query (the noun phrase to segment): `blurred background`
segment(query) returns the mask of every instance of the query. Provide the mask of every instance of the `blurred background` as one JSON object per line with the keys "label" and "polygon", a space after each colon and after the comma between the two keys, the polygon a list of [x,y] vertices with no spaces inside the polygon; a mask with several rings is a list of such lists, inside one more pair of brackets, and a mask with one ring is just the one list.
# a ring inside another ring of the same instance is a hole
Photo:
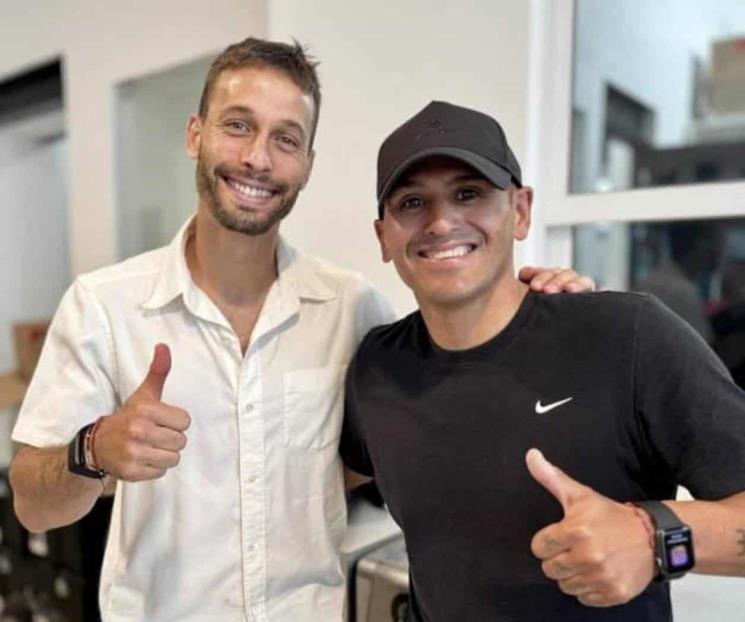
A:
{"label": "blurred background", "polygon": [[[517,264],[572,265],[604,288],[652,291],[690,323],[716,350],[742,386],[745,363],[745,3],[740,0],[471,0],[380,0],[374,3],[285,0],[133,0],[125,4],[84,0],[5,0],[0,25],[0,373],[0,465],[10,461],[9,432],[49,318],[73,276],[166,243],[196,206],[192,163],[183,150],[185,119],[195,110],[208,63],[225,45],[250,35],[303,42],[318,59],[324,99],[313,178],[282,230],[295,246],[367,274],[404,314],[414,302],[389,266],[381,264],[372,230],[376,152],[386,134],[432,99],[444,99],[490,112],[501,121],[536,193],[534,226],[529,240],[518,249]],[[34,540],[17,533],[5,492],[3,497],[0,594],[36,603],[26,619],[91,620],[90,603],[95,601],[95,563],[83,568],[82,540],[77,530]],[[745,592],[737,580],[689,576],[673,586],[677,621],[741,621]],[[405,590],[396,577],[383,592],[393,601]],[[394,619],[387,614],[365,613],[361,620]],[[90,529],[105,529],[105,509]]]}

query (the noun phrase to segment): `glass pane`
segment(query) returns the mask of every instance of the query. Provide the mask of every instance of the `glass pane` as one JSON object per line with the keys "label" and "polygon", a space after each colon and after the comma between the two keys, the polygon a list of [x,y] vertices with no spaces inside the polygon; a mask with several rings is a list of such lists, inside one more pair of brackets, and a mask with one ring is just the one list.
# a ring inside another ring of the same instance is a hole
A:
{"label": "glass pane", "polygon": [[579,272],[592,275],[600,288],[643,291],[654,294],[698,331],[715,349],[740,385],[745,387],[745,218],[733,219],[647,222],[643,223],[596,223],[574,227],[575,266]]}
{"label": "glass pane", "polygon": [[567,181],[571,193],[607,192],[634,188],[729,180],[745,178],[745,3],[740,0],[626,0],[617,3],[604,0],[576,0],[572,107],[571,166]]}
{"label": "glass pane", "polygon": [[204,79],[212,59],[208,58],[123,83],[116,90],[116,138],[117,236],[119,257],[124,258],[161,246],[169,242],[180,226],[196,208],[194,193],[194,164],[185,153],[185,129],[189,115],[197,110]]}
{"label": "glass pane", "polygon": [[[0,231],[0,371],[6,391],[11,377],[16,390],[0,395],[0,468],[6,467],[11,455],[10,431],[28,375],[28,368],[25,347],[14,340],[14,325],[41,322],[51,317],[70,281],[68,230],[68,153],[64,115],[61,61],[54,62],[0,82],[0,217],[3,223]],[[43,337],[42,329],[35,328],[29,342],[36,346]]]}

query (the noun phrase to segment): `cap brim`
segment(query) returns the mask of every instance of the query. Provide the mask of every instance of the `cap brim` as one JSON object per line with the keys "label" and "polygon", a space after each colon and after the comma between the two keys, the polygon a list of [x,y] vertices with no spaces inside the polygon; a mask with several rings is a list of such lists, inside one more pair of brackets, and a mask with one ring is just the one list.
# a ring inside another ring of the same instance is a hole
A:
{"label": "cap brim", "polygon": [[504,190],[508,188],[512,180],[512,175],[505,169],[491,161],[475,153],[458,148],[450,147],[437,147],[417,152],[399,164],[389,176],[379,195],[378,202],[379,214],[382,215],[383,202],[406,170],[421,160],[436,156],[450,157],[460,161],[472,167],[496,187]]}

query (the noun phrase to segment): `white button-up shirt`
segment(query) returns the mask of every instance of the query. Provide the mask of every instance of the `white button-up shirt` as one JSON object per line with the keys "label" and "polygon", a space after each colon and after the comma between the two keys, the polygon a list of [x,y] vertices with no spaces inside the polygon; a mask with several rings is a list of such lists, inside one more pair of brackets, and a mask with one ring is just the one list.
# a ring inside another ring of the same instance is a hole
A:
{"label": "white button-up shirt", "polygon": [[394,319],[388,304],[362,277],[297,253],[280,240],[277,259],[279,276],[268,293],[244,357],[238,338],[218,308],[192,281],[183,252],[192,226],[187,223],[171,245],[78,278],[66,293],[55,316],[40,361],[12,436],[15,441],[39,447],[67,444],[80,427],[119,407],[144,379],[156,342],[169,344],[173,363],[162,400],[188,410],[192,421],[179,465],[155,481],[118,484],[101,580],[100,605],[107,622],[244,622],[326,622],[343,619],[344,581],[338,550],[346,525],[342,470],[336,453],[343,412],[343,383],[345,368],[361,338],[373,326]]}

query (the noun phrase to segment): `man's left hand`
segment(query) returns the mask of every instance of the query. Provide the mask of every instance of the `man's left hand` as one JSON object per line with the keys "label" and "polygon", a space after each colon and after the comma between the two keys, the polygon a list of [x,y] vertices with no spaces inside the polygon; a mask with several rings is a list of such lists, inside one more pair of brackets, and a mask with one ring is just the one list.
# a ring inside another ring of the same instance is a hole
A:
{"label": "man's left hand", "polygon": [[568,268],[549,268],[526,266],[520,270],[518,276],[521,281],[529,285],[532,290],[551,294],[552,293],[567,292],[574,293],[591,291],[595,290],[595,283],[591,278],[578,275],[576,271]]}
{"label": "man's left hand", "polygon": [[554,496],[564,510],[564,519],[546,527],[533,536],[531,547],[533,554],[541,560],[544,574],[549,578],[557,581],[560,589],[566,594],[577,597],[583,605],[605,607],[626,603],[643,591],[654,577],[656,570],[650,536],[634,508],[614,501],[571,478],[546,460],[538,449],[531,449],[526,456],[527,467],[533,478]]}

